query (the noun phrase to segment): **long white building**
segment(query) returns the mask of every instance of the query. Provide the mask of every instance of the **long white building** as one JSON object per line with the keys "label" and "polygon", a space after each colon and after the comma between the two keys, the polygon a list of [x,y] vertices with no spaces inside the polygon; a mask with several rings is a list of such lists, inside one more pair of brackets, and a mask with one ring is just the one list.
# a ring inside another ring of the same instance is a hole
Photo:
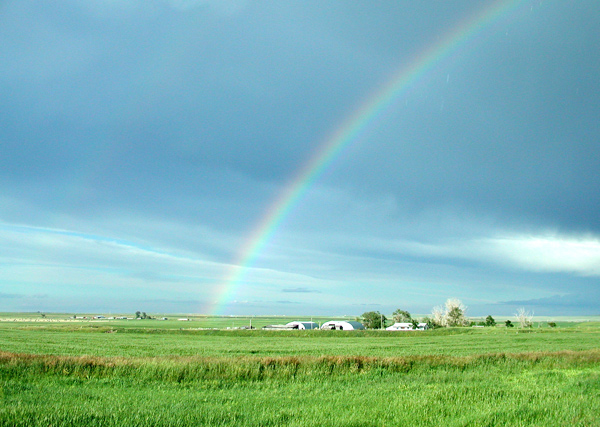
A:
{"label": "long white building", "polygon": [[404,323],[400,322],[386,328],[386,330],[391,331],[401,331],[420,330],[424,330],[428,329],[428,327],[427,323],[420,323],[418,324],[416,329],[415,329],[413,324],[411,323]]}
{"label": "long white building", "polygon": [[321,326],[321,330],[360,330],[365,329],[361,322],[354,321],[328,321]]}

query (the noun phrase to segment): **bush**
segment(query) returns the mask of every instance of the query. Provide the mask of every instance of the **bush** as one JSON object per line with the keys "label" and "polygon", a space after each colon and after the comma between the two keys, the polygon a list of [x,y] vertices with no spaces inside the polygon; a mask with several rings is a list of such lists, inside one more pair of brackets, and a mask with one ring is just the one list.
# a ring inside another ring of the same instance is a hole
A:
{"label": "bush", "polygon": [[494,318],[490,315],[488,315],[485,320],[485,326],[487,326],[492,327],[496,325],[496,322]]}
{"label": "bush", "polygon": [[519,308],[515,314],[515,316],[520,325],[521,328],[531,328],[533,325],[532,318],[533,320],[533,313],[529,313],[531,312],[524,310],[526,309],[522,307],[520,308]]}

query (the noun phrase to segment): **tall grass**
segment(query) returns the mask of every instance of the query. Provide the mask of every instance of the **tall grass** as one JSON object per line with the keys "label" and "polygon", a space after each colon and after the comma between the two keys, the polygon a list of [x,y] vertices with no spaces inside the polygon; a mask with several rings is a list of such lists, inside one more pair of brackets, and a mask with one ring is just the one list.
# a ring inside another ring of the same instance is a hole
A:
{"label": "tall grass", "polygon": [[148,358],[111,358],[84,356],[79,357],[19,354],[0,352],[0,375],[5,378],[28,377],[39,375],[71,376],[85,379],[100,378],[130,377],[144,381],[191,382],[215,379],[260,381],[269,378],[289,380],[290,379],[334,376],[369,373],[394,373],[427,372],[439,370],[467,371],[493,369],[552,369],[594,367],[600,366],[600,349],[581,352],[566,351],[550,353],[546,352],[515,354],[491,354],[459,357],[445,356],[371,357],[353,356],[255,357],[245,357],[234,360],[230,358],[176,357]]}
{"label": "tall grass", "polygon": [[600,407],[600,351],[512,354],[472,356],[422,356],[391,358],[333,356],[268,358],[246,357],[239,360],[228,358],[125,358],[77,357],[0,353],[0,426],[292,426],[334,425],[339,426],[564,426],[598,426]]}

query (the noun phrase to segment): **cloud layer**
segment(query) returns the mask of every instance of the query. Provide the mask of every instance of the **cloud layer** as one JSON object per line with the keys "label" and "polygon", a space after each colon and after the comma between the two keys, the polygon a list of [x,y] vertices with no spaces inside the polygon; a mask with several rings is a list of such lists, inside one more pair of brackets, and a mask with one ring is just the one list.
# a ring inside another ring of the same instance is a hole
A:
{"label": "cloud layer", "polygon": [[203,312],[220,304],[226,314],[358,314],[364,307],[425,313],[449,297],[460,297],[478,314],[512,309],[509,304],[520,302],[550,313],[597,314],[600,265],[600,219],[598,213],[600,84],[596,77],[600,59],[595,41],[600,4],[592,0],[569,4],[523,2],[486,26],[412,84],[347,147],[309,189],[263,247],[227,302],[220,293],[252,231],[318,148],[396,72],[494,2],[461,1],[431,9],[427,4],[320,1],[296,3],[198,0],[25,2],[4,1],[0,20],[0,110],[0,310],[53,310],[60,311],[127,310]]}

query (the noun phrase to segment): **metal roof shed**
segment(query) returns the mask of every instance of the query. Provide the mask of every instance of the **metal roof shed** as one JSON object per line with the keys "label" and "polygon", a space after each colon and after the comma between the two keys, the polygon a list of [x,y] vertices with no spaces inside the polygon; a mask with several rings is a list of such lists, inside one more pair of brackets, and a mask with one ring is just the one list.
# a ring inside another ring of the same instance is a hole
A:
{"label": "metal roof shed", "polygon": [[354,321],[331,321],[324,323],[321,327],[322,330],[361,330],[365,329],[361,322]]}
{"label": "metal roof shed", "polygon": [[286,326],[290,327],[294,329],[305,330],[317,329],[319,328],[317,323],[313,322],[308,322],[294,321],[286,324]]}

